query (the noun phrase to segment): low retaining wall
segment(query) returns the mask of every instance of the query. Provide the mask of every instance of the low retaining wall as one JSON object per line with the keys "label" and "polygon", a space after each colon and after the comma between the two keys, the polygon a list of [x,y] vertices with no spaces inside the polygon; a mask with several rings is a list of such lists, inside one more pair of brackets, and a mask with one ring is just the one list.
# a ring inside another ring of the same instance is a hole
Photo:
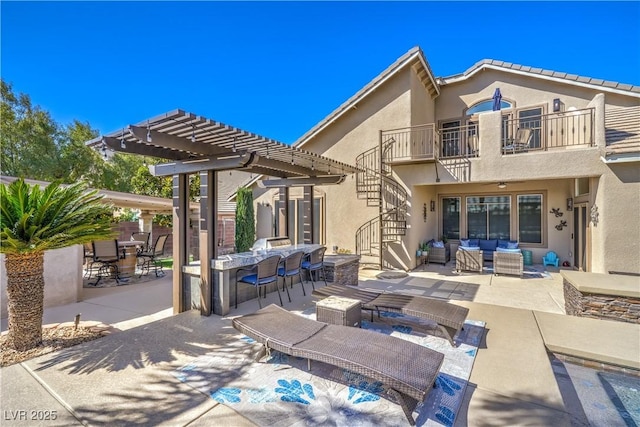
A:
{"label": "low retaining wall", "polygon": [[324,260],[325,270],[327,277],[327,282],[332,282],[332,284],[347,285],[358,286],[358,276],[360,256],[356,255],[325,255]]}
{"label": "low retaining wall", "polygon": [[568,271],[562,271],[566,314],[570,315],[619,321],[640,324],[640,277]]}

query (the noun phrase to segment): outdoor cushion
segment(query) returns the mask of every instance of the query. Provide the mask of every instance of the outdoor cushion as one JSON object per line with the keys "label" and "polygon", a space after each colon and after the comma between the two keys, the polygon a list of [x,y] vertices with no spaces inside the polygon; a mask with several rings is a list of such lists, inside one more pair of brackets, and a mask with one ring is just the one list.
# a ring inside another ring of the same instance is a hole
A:
{"label": "outdoor cushion", "polygon": [[479,240],[481,239],[469,239],[469,246],[476,247],[474,246],[479,246]]}
{"label": "outdoor cushion", "polygon": [[470,247],[470,243],[469,239],[461,239],[460,242],[460,247]]}
{"label": "outdoor cushion", "polygon": [[498,241],[497,239],[487,240],[481,239],[483,240],[479,240],[479,244],[478,246],[484,251],[494,251],[497,247]]}
{"label": "outdoor cushion", "polygon": [[509,241],[507,245],[507,248],[510,249],[517,249],[518,247],[518,242],[516,241]]}
{"label": "outdoor cushion", "polygon": [[520,249],[516,248],[505,248],[497,247],[496,250],[497,252],[512,253],[520,253],[521,251]]}
{"label": "outdoor cushion", "polygon": [[445,246],[443,242],[441,241],[437,241],[433,243],[433,247],[436,248],[444,248]]}
{"label": "outdoor cushion", "polygon": [[461,246],[457,249],[470,251],[479,250],[480,250],[480,247],[478,246],[472,246],[474,247],[469,246],[465,247],[466,246]]}
{"label": "outdoor cushion", "polygon": [[500,239],[499,238],[497,247],[500,248],[508,248],[509,241],[507,240],[502,240]]}

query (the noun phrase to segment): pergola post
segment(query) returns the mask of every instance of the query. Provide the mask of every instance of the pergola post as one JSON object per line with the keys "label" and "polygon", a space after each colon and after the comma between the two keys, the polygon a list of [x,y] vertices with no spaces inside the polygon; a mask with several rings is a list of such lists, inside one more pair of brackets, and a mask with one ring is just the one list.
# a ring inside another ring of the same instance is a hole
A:
{"label": "pergola post", "polygon": [[289,202],[289,188],[285,187],[279,189],[279,197],[278,201],[279,205],[278,212],[279,218],[279,228],[277,231],[279,237],[286,236],[290,238],[294,244],[293,237],[291,233],[294,230],[289,230],[289,219],[290,215]]}
{"label": "pergola post", "polygon": [[303,239],[305,244],[310,244],[315,243],[313,238],[314,222],[315,222],[313,204],[314,186],[305,186],[303,192],[303,229],[304,235]]}
{"label": "pergola post", "polygon": [[173,175],[173,181],[172,185],[173,193],[173,208],[172,212],[173,220],[173,313],[176,314],[185,311],[184,302],[184,276],[182,273],[183,266],[187,265],[188,255],[187,251],[189,234],[188,229],[189,214],[188,205],[188,174]]}
{"label": "pergola post", "polygon": [[217,174],[214,170],[200,171],[200,213],[199,236],[200,278],[200,308],[201,314],[207,316],[211,315],[212,309],[212,296],[213,282],[212,259],[217,258],[217,189],[216,182]]}

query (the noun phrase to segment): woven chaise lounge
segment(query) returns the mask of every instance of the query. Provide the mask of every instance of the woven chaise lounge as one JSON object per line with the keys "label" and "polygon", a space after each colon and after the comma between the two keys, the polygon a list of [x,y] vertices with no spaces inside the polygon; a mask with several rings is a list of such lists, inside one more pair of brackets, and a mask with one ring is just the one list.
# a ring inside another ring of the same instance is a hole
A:
{"label": "woven chaise lounge", "polygon": [[462,329],[468,313],[468,309],[445,301],[425,297],[405,295],[394,293],[381,293],[340,285],[332,285],[313,290],[313,297],[324,298],[335,295],[358,300],[362,302],[362,309],[371,311],[371,318],[373,322],[373,311],[377,312],[379,317],[381,311],[393,312],[431,320],[437,323],[438,327],[448,340],[455,347],[454,336]]}
{"label": "woven chaise lounge", "polygon": [[273,349],[295,357],[306,358],[310,361],[315,360],[349,370],[385,384],[389,392],[401,406],[410,424],[414,426],[413,412],[418,404],[424,400],[433,387],[444,358],[443,354],[411,342],[376,332],[362,329],[328,324],[302,317],[273,304],[254,313],[233,319],[233,327],[242,333],[262,344],[267,350]]}

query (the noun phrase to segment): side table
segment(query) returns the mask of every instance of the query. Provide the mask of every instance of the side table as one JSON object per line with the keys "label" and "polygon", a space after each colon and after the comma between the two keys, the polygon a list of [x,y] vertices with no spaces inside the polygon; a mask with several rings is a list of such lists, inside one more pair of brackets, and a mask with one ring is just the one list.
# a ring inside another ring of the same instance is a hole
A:
{"label": "side table", "polygon": [[361,302],[358,300],[337,296],[331,296],[316,302],[316,319],[321,322],[337,325],[359,327],[361,318]]}
{"label": "side table", "polygon": [[422,252],[422,254],[420,257],[419,261],[419,265],[423,265],[424,264],[429,265],[429,253],[428,251],[426,252]]}

